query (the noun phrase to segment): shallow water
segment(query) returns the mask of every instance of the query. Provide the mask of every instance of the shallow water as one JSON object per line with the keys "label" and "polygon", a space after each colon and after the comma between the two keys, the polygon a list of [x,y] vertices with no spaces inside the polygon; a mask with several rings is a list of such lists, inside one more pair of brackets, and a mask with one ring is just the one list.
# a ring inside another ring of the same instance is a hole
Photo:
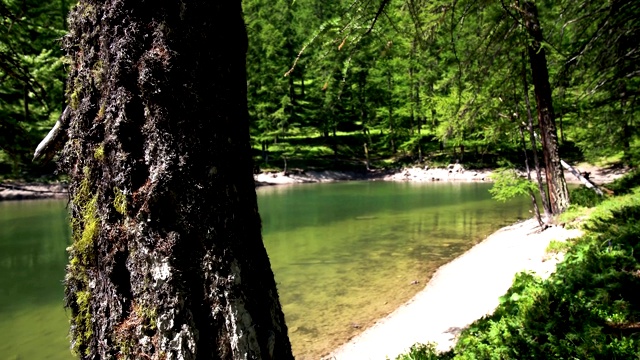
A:
{"label": "shallow water", "polygon": [[[403,303],[421,289],[437,267],[449,261],[498,228],[521,218],[529,217],[526,199],[501,204],[493,201],[487,192],[490,184],[356,182],[343,183],[264,187],[257,189],[265,242],[276,277],[296,359],[316,359]],[[71,359],[67,336],[68,322],[62,304],[62,281],[67,258],[65,251],[69,237],[64,201],[24,201],[20,202],[0,202],[0,348],[0,359]]]}

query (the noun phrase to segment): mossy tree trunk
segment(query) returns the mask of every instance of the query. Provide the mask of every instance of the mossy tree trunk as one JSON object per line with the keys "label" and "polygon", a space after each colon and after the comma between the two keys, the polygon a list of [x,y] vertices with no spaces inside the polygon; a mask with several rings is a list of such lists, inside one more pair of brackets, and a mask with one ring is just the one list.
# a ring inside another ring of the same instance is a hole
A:
{"label": "mossy tree trunk", "polygon": [[69,17],[70,32],[64,43],[71,60],[67,99],[72,112],[62,159],[71,177],[72,244],[66,278],[66,303],[71,312],[72,349],[83,359],[291,359],[291,350],[273,276],[262,239],[251,163],[246,95],[245,55],[247,42],[240,1],[115,0],[111,1],[81,0]]}
{"label": "mossy tree trunk", "polygon": [[545,172],[548,189],[549,203],[552,214],[556,215],[564,211],[569,206],[569,194],[560,160],[557,131],[552,101],[552,94],[549,81],[549,76],[545,50],[543,46],[543,36],[538,17],[537,7],[533,1],[524,1],[522,5],[526,29],[531,38],[528,48],[529,59],[531,66],[535,94],[538,111],[538,116],[543,153],[545,164]]}

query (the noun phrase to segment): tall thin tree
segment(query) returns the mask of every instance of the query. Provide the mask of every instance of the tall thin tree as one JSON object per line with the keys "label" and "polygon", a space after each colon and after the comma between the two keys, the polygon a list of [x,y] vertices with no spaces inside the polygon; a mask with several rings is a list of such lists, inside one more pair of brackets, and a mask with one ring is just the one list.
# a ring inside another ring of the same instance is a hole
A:
{"label": "tall thin tree", "polygon": [[569,195],[560,159],[554,110],[553,109],[552,96],[545,50],[543,46],[543,35],[538,16],[538,11],[534,2],[525,0],[522,4],[522,11],[525,27],[531,38],[527,48],[532,75],[536,100],[543,155],[545,163],[545,174],[547,182],[549,203],[552,214],[557,215],[566,209],[569,204]]}

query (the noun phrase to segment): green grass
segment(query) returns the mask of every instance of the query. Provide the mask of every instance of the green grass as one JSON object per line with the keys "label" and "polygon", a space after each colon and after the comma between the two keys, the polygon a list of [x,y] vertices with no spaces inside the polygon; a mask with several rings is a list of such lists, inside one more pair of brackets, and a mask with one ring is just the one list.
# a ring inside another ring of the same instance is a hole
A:
{"label": "green grass", "polygon": [[640,186],[635,172],[611,185],[619,195],[606,199],[588,212],[586,207],[576,207],[572,209],[573,217],[588,216],[582,225],[585,235],[579,239],[562,244],[551,243],[549,251],[567,251],[564,261],[558,265],[556,272],[545,281],[529,273],[518,274],[508,292],[500,298],[500,305],[493,314],[475,322],[463,331],[454,349],[442,354],[437,354],[433,346],[422,347],[417,345],[407,354],[401,355],[399,359],[637,359],[640,352]]}
{"label": "green grass", "polygon": [[546,249],[546,252],[552,254],[556,254],[565,252],[571,247],[571,243],[568,241],[560,241],[554,240],[549,243],[549,244]]}

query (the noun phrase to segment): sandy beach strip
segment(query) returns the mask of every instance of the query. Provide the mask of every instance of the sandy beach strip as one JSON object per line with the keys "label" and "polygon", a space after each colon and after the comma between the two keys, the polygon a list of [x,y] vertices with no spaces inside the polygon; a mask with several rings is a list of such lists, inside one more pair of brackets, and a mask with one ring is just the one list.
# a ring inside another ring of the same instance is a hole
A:
{"label": "sandy beach strip", "polygon": [[540,233],[536,221],[532,219],[500,229],[456,259],[440,268],[422,291],[401,307],[333,352],[323,359],[347,360],[394,359],[398,355],[406,352],[415,343],[437,342],[439,350],[447,350],[455,344],[456,335],[464,328],[484,315],[492,313],[499,303],[499,299],[509,288],[516,273],[527,270],[534,271],[544,278],[554,271],[558,259],[546,253],[546,248],[552,240],[560,241],[581,236],[581,230],[570,230],[555,225]]}

